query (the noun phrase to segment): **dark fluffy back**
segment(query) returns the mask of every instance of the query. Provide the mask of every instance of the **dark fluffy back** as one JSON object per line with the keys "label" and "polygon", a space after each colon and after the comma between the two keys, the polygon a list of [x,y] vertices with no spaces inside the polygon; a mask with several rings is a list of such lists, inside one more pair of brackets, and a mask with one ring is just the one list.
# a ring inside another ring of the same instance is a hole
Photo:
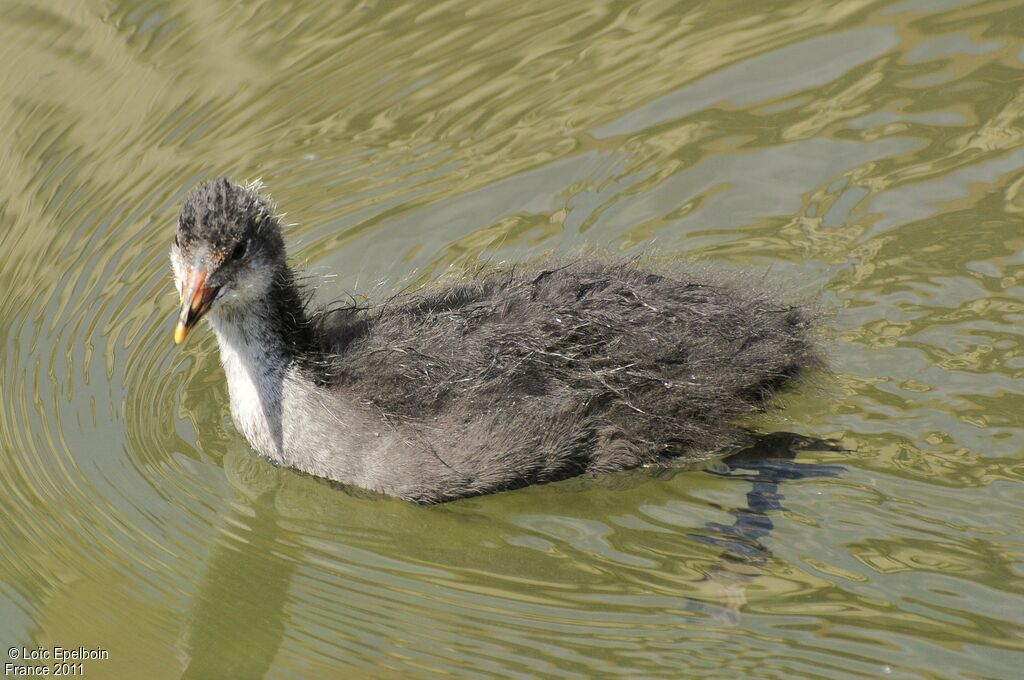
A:
{"label": "dark fluffy back", "polygon": [[513,446],[513,439],[546,441],[544,433],[523,430],[557,427],[571,419],[570,446],[587,445],[587,468],[620,467],[626,455],[636,464],[665,462],[668,457],[712,450],[728,442],[735,433],[734,419],[759,408],[777,391],[806,368],[821,364],[813,338],[815,315],[806,308],[777,302],[770,295],[688,275],[660,275],[641,269],[636,262],[600,262],[581,260],[541,269],[496,268],[453,284],[436,284],[412,294],[398,296],[378,307],[341,312],[334,328],[336,356],[332,359],[330,381],[361,397],[389,421],[476,432],[494,449]]}

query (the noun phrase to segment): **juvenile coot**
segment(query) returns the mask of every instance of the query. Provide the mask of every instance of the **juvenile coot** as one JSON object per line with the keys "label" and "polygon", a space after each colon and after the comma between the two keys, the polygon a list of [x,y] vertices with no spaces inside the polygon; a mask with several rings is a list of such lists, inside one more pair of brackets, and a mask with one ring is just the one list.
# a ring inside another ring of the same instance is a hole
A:
{"label": "juvenile coot", "polygon": [[782,304],[761,293],[694,277],[649,273],[633,262],[574,261],[540,268],[493,268],[456,283],[438,284],[367,307],[312,311],[288,264],[279,220],[269,199],[253,187],[221,179],[194,187],[183,203],[171,258],[182,305],[174,337],[179,345],[199,319],[206,315],[215,331],[228,384],[233,420],[255,449],[279,465],[419,503],[434,503],[596,472],[691,460],[731,441],[738,432],[734,419],[763,406],[773,393],[818,360],[812,336],[812,315],[801,307]]}

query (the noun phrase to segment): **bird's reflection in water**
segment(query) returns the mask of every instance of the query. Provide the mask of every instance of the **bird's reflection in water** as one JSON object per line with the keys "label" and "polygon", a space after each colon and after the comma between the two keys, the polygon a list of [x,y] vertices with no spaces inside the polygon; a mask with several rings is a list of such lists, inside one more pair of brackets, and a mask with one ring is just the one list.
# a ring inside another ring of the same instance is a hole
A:
{"label": "bird's reflection in water", "polygon": [[764,571],[772,553],[761,541],[771,534],[774,527],[772,515],[784,509],[781,503],[784,497],[780,492],[780,483],[791,480],[839,476],[845,469],[838,465],[800,463],[795,460],[800,450],[838,451],[842,449],[834,442],[790,433],[780,432],[757,437],[754,443],[744,450],[723,459],[708,472],[712,474],[750,480],[751,488],[746,495],[746,505],[730,512],[736,518],[732,524],[706,523],[700,533],[690,534],[693,539],[722,549],[720,564],[710,570],[705,580],[712,586],[712,596],[706,600],[688,599],[685,609],[706,614],[723,624],[737,625],[746,600],[745,591],[746,585]]}
{"label": "bird's reflection in water", "polygon": [[272,490],[252,501],[251,508],[256,514],[238,512],[229,518],[208,560],[194,600],[186,638],[189,661],[182,678],[196,679],[219,678],[261,678],[265,676],[280,648],[287,620],[286,606],[289,585],[301,557],[301,547],[289,545],[282,535]]}
{"label": "bird's reflection in water", "polygon": [[[227,464],[236,484],[251,498],[248,504],[233,504],[196,592],[186,638],[189,661],[182,678],[257,678],[266,675],[283,641],[287,622],[288,587],[298,566],[303,562],[303,547],[290,539],[281,525],[277,484],[266,484],[266,476],[254,483],[236,468],[259,463],[244,455],[240,464]],[[751,446],[716,463],[708,473],[748,480],[752,484],[743,507],[731,511],[736,520],[731,524],[709,523],[690,534],[690,538],[722,549],[720,561],[697,586],[701,598],[686,597],[681,608],[727,625],[737,623],[745,601],[745,587],[765,570],[772,553],[762,542],[773,530],[772,514],[782,510],[780,485],[789,480],[838,476],[845,470],[841,466],[801,463],[795,459],[800,450],[840,450],[833,442],[787,433],[758,436]]]}

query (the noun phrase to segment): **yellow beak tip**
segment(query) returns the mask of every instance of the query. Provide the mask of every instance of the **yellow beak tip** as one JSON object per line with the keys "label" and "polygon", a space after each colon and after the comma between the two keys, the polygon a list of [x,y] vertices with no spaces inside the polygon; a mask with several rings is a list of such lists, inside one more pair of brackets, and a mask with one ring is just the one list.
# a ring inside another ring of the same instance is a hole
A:
{"label": "yellow beak tip", "polygon": [[188,332],[184,325],[179,321],[176,325],[174,332],[174,341],[177,346],[183,343],[188,333]]}

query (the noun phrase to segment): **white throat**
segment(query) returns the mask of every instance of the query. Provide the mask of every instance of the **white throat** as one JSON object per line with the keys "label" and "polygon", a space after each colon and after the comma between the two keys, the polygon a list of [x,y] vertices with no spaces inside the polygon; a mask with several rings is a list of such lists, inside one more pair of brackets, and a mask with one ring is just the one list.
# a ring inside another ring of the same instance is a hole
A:
{"label": "white throat", "polygon": [[283,454],[282,405],[283,384],[290,361],[289,356],[268,320],[258,314],[214,314],[208,316],[218,339],[221,359],[228,383],[232,416],[237,427],[261,454],[279,460]]}

